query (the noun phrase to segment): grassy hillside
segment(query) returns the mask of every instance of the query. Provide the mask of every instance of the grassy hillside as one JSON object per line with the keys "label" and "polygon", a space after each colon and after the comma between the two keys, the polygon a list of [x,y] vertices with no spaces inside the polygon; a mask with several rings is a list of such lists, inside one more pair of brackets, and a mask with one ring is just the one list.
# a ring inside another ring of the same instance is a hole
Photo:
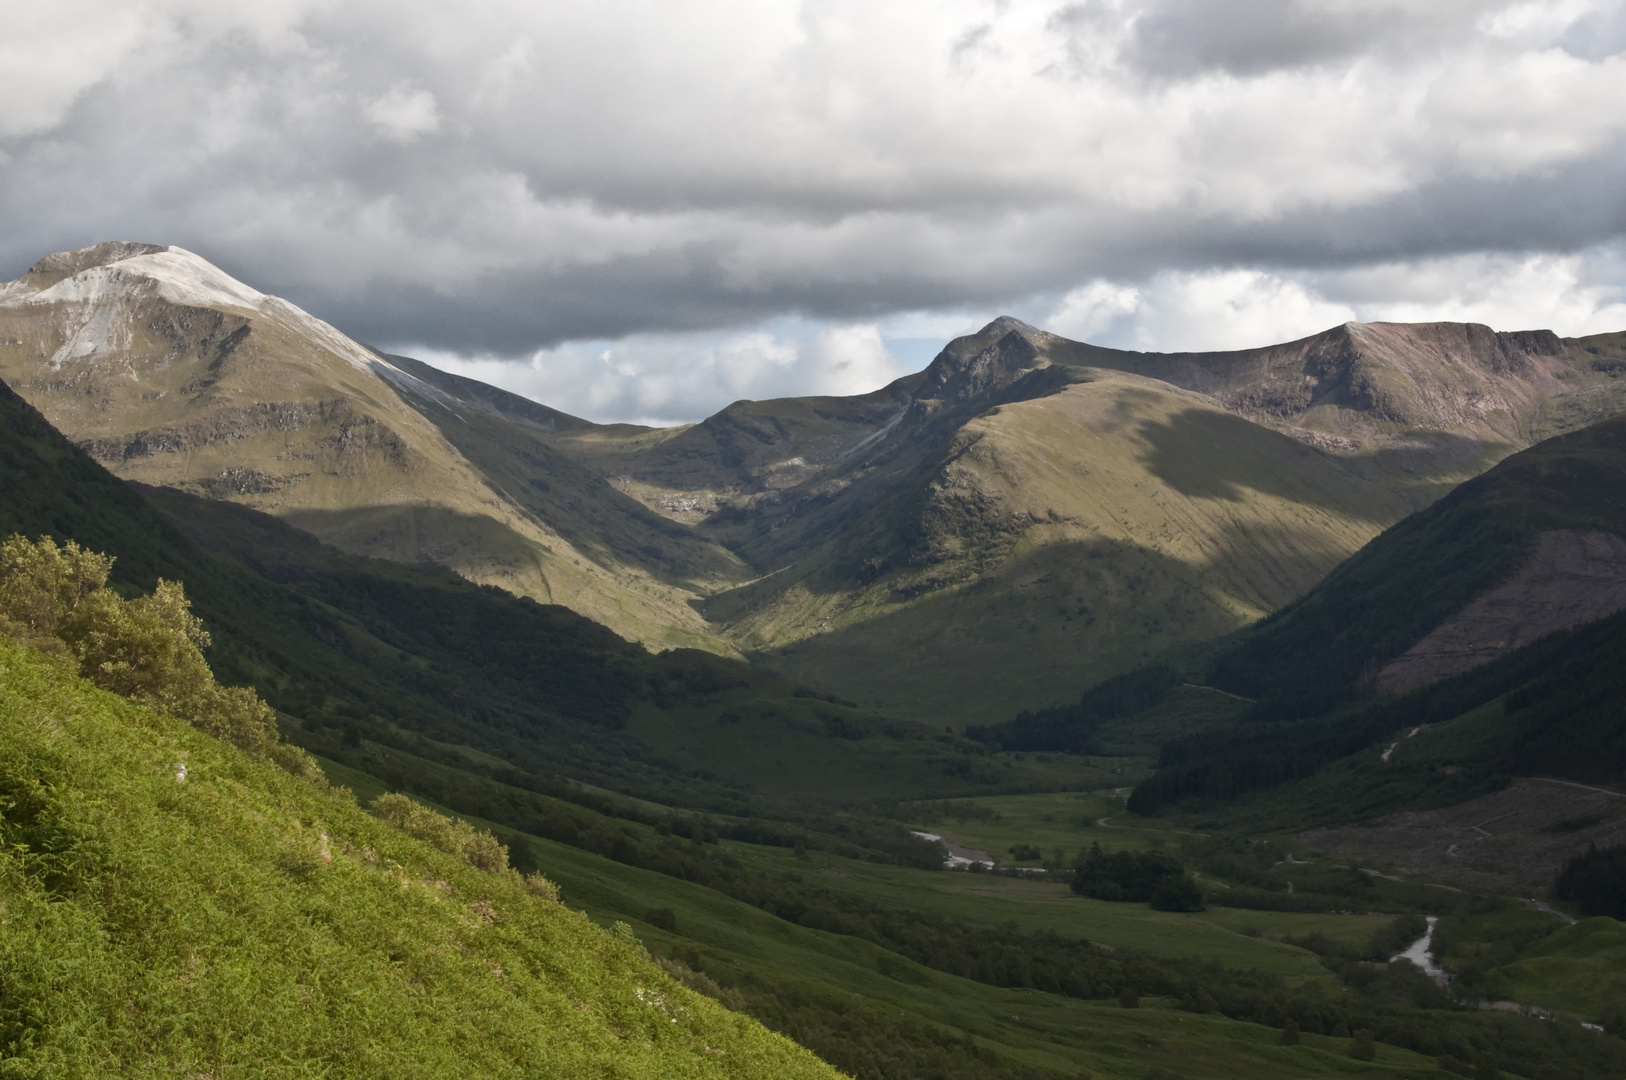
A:
{"label": "grassy hillside", "polygon": [[[1484,1052],[1492,1044],[1504,1061],[1559,1060],[1565,1077],[1609,1059],[1610,1049],[1511,1021],[1423,1016],[1391,987],[1355,991],[1332,982],[1302,952],[1231,918],[1148,917],[1133,906],[1078,902],[1056,885],[882,865],[857,835],[838,845],[810,836],[792,852],[768,822],[677,813],[651,804],[600,797],[592,809],[527,791],[454,767],[443,757],[418,765],[450,772],[452,801],[472,793],[529,865],[539,865],[599,919],[632,922],[679,982],[761,1019],[865,1078],[1052,1077],[1078,1071],[1133,1080],[1149,1066],[1203,1062],[1195,1077],[1329,1075],[1407,1076],[1428,1068],[1416,1051]],[[53,663],[8,647],[0,661],[0,715],[18,716],[28,738],[2,733],[9,751],[31,750],[33,736],[58,752],[44,766],[29,756],[20,771],[38,782],[4,785],[25,795],[6,809],[30,851],[48,853],[46,886],[71,903],[77,848],[93,848],[102,923],[119,926],[125,903],[139,907],[141,977],[90,983],[70,1005],[111,982],[121,999],[137,1001],[132,1038],[174,1056],[212,1052],[216,1075],[233,1074],[231,1053],[255,1044],[201,1006],[156,1036],[136,1022],[177,1007],[160,976],[173,967],[181,984],[256,1019],[253,1035],[270,1030],[332,986],[347,996],[329,1027],[300,1015],[315,1046],[354,1076],[394,1059],[371,1044],[352,1054],[355,1030],[412,1055],[419,1076],[451,1057],[479,1065],[520,1051],[496,1037],[471,1054],[457,1032],[525,1019],[530,984],[562,968],[572,940],[513,902],[557,910],[545,889],[429,851],[430,864],[346,801],[286,778],[272,784],[306,797],[303,805],[254,798],[260,787],[231,750],[82,686]],[[384,957],[358,965],[301,931],[276,937],[273,945],[307,981],[261,1008],[283,967],[232,968],[232,950],[259,944],[229,920],[241,911],[307,919],[346,942],[376,942]],[[217,870],[212,853],[242,839],[232,800],[249,798],[249,844],[296,884],[276,891],[237,862]],[[393,901],[425,904],[449,923],[425,930],[384,903],[380,930],[366,921],[376,909],[360,880]],[[600,1035],[606,1073],[685,1075],[670,1059],[647,1066]],[[57,690],[89,692],[125,729],[84,729],[85,747],[66,736],[95,712]],[[523,1047],[544,1072],[574,1074],[583,1067],[553,1043]],[[579,831],[561,843],[530,832],[549,803]],[[105,841],[134,833],[151,848],[161,835],[165,859],[131,859]],[[1314,921],[1317,930],[1362,940],[1371,917]],[[1317,895],[1314,877],[1301,877],[1298,903],[1349,908],[1351,899]],[[389,777],[407,755],[364,743],[360,749]],[[1407,905],[1412,890],[1386,886],[1353,902]],[[1299,1047],[1281,1047],[1273,1027],[1289,1016],[1303,1031]],[[643,1033],[615,1003],[602,1004],[623,1039]],[[64,994],[53,986],[27,1000],[33,1015],[51,1012]],[[1259,915],[1280,934],[1312,925],[1301,916]],[[73,937],[58,934],[28,951],[37,966]],[[579,982],[567,986],[571,1008],[603,1002]],[[390,1039],[389,1020],[418,1023],[417,1042]],[[1356,1027],[1403,1047],[1375,1046],[1366,1064]],[[686,1032],[712,1051],[728,1046],[698,1023]],[[331,765],[334,775],[376,792],[375,778]],[[90,962],[117,975],[122,960],[105,947]],[[187,949],[166,969],[157,952],[175,939]],[[458,1009],[437,1009],[431,989],[460,994]],[[676,1012],[684,999],[640,996],[634,998]],[[1112,998],[1132,991],[1148,1000],[1131,1012]],[[144,752],[134,739],[149,727],[164,737]],[[408,1004],[394,991],[400,964],[407,967]],[[192,870],[206,875],[204,886],[174,888]],[[482,977],[517,1000],[490,1001]],[[178,843],[189,855],[182,874],[168,855]],[[411,1008],[435,1009],[435,1024],[423,1023]],[[156,902],[144,874],[164,878]],[[747,1062],[745,1076],[782,1066]],[[76,784],[94,788],[84,802],[73,799]],[[1134,829],[1107,842],[1141,839]],[[77,843],[86,825],[96,844]]]}
{"label": "grassy hillside", "polygon": [[[1224,412],[1204,399],[1137,376],[1100,372],[1041,397],[1000,406],[964,423],[927,475],[876,507],[808,563],[775,576],[776,596],[738,617],[730,632],[772,665],[889,710],[962,724],[1004,717],[1014,701],[1052,703],[1168,648],[1227,634],[1290,601],[1406,509],[1401,499],[1297,441]],[[728,595],[711,600],[711,618],[732,602]]]}
{"label": "grassy hillside", "polygon": [[483,872],[366,815],[344,794],[298,781],[172,719],[98,690],[36,654],[0,639],[0,789],[5,796],[0,853],[0,1059],[17,1075],[288,1076],[336,1073],[352,1077],[554,1076],[833,1077],[838,1074],[799,1047],[672,981],[633,942],[613,936],[531,888],[513,871]]}

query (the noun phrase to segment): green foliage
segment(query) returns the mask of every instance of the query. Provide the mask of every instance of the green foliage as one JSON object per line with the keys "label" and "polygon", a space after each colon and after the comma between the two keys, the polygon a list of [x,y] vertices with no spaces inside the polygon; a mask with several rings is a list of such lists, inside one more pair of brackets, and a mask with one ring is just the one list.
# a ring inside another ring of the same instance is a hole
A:
{"label": "green foliage", "polygon": [[723,964],[706,964],[694,948],[680,948],[675,956],[657,958],[663,968],[685,985],[790,1036],[844,1072],[862,1080],[1054,1080],[1056,1073],[1023,1065],[974,1041],[969,1035],[950,1031],[832,989],[802,987],[786,989]]}
{"label": "green foliage", "polygon": [[[477,868],[491,872],[508,869],[508,849],[499,843],[489,831],[477,831],[465,821],[446,817],[397,793],[387,793],[372,801],[371,810],[375,816],[444,851],[461,857]],[[532,892],[545,892],[544,886],[532,885]]]}
{"label": "green foliage", "polygon": [[1559,874],[1555,892],[1559,899],[1576,904],[1584,916],[1607,916],[1626,922],[1626,844],[1618,844],[1600,850],[1594,844],[1589,850],[1570,859]]}
{"label": "green foliage", "polygon": [[1161,879],[1153,888],[1148,899],[1151,907],[1156,910],[1176,912],[1196,912],[1204,910],[1203,894],[1197,883],[1187,876],[1181,875]]}
{"label": "green foliage", "polygon": [[0,1075],[49,1077],[132,1076],[459,1078],[536,1076],[835,1077],[804,1050],[669,980],[645,955],[535,890],[515,872],[480,870],[363,812],[340,793],[303,783],[154,709],[99,690],[34,652],[0,643]]}
{"label": "green foliage", "polygon": [[[1090,848],[1080,853],[1073,873],[1072,890],[1078,894],[1108,901],[1150,901],[1165,884],[1184,877],[1183,865],[1178,858],[1161,852],[1126,850],[1105,853],[1097,842],[1092,844]],[[1166,893],[1169,902],[1185,899],[1188,893]],[[1201,910],[1200,892],[1194,908],[1174,907],[1164,910]]]}
{"label": "green foliage", "polygon": [[127,600],[105,586],[114,558],[86,551],[72,540],[60,547],[47,535],[33,543],[15,534],[0,544],[0,633],[10,628],[19,642],[64,651],[76,660],[80,675],[102,687],[129,698],[147,702],[245,750],[314,780],[319,774],[313,760],[293,747],[280,745],[274,713],[251,689],[223,687],[216,683],[202,652],[210,640],[179,583],[159,579],[153,594]]}

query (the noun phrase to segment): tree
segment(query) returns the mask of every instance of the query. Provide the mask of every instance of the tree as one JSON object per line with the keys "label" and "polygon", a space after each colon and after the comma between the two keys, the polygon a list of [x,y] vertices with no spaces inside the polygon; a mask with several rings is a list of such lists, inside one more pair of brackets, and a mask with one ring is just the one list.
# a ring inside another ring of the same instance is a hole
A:
{"label": "tree", "polygon": [[1151,907],[1157,910],[1176,912],[1197,912],[1206,909],[1200,888],[1191,877],[1182,874],[1176,877],[1166,877],[1156,884],[1149,899]]}

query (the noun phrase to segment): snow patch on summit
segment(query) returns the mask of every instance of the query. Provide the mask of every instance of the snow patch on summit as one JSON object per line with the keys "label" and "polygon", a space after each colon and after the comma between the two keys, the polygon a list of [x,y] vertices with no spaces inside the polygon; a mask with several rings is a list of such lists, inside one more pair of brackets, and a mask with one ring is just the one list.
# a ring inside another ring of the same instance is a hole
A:
{"label": "snow patch on summit", "polygon": [[132,292],[132,278],[143,284],[149,282],[161,298],[171,303],[200,307],[233,307],[259,311],[268,297],[232,278],[196,254],[173,246],[160,252],[140,255],[80,271],[26,298],[28,304],[76,302],[97,304],[111,298],[123,299]]}
{"label": "snow patch on summit", "polygon": [[85,305],[74,329],[50,360],[53,369],[74,358],[109,352],[130,343],[129,302],[154,296],[173,305],[245,311],[274,321],[361,370],[387,378],[393,383],[410,383],[422,393],[429,389],[325,322],[286,301],[251,288],[191,251],[172,246],[83,269],[38,292],[30,291],[20,279],[0,288],[0,307],[64,304]]}

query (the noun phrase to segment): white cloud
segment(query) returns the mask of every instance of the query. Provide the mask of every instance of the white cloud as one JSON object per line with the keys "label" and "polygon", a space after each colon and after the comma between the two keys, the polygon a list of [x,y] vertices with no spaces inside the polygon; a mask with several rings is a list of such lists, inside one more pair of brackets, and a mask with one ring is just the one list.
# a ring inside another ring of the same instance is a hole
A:
{"label": "white cloud", "polygon": [[1044,328],[1065,337],[1093,342],[1126,325],[1142,306],[1142,295],[1138,288],[1097,279],[1065,295],[1059,305],[1043,322]]}
{"label": "white cloud", "polygon": [[396,84],[383,94],[365,101],[361,113],[385,138],[396,142],[409,143],[424,135],[437,131],[440,126],[440,116],[435,96],[424,89],[413,89],[409,84],[402,82]]}
{"label": "white cloud", "polygon": [[1551,254],[1534,268],[1563,292],[1563,258],[1626,238],[1626,0],[1077,0],[819,0],[558,1],[297,0],[62,0],[9,14],[0,62],[0,255],[16,272],[44,253],[116,237],[178,243],[372,341],[407,342],[453,354],[525,357],[575,341],[723,341],[733,330],[802,319],[796,363],[782,369],[766,347],[739,354],[790,393],[784,370],[816,387],[868,381],[885,363],[848,336],[846,367],[811,363],[821,329],[875,325],[882,340],[955,334],[1024,303],[1087,335],[1204,347],[1280,338],[1345,307],[1332,278],[1366,268]]}
{"label": "white cloud", "polygon": [[1573,255],[1466,256],[1391,263],[1345,271],[1287,274],[1245,269],[1166,273],[1133,283],[1094,282],[1071,292],[1034,323],[1063,335],[1115,347],[1155,351],[1200,351],[1246,348],[1304,337],[1347,321],[1478,322],[1499,330],[1549,328],[1567,337],[1626,330],[1626,293],[1619,250],[1598,249]]}
{"label": "white cloud", "polygon": [[1626,288],[1623,284],[1620,260],[1600,251],[1573,255],[1488,256],[1479,254],[1411,263],[1398,263],[1329,275],[1325,286],[1353,299],[1363,321],[1451,321],[1483,323],[1499,330],[1551,329],[1566,337],[1626,330]]}
{"label": "white cloud", "polygon": [[576,415],[596,420],[667,425],[697,420],[733,401],[817,394],[852,395],[878,389],[904,373],[897,359],[885,347],[876,325],[860,324],[819,327],[796,323],[713,334],[636,335],[616,341],[576,342],[534,353],[523,363],[496,357],[467,357],[430,350],[404,350],[440,368],[496,385]]}

